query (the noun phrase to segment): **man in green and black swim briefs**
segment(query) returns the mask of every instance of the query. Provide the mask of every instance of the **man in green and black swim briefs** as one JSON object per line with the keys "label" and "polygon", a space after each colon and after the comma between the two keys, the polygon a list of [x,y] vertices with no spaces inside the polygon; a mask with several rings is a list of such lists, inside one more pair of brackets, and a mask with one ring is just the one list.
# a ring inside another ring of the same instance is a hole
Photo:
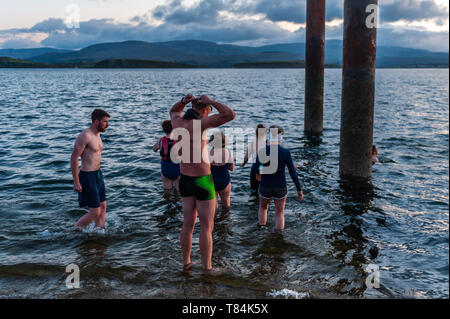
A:
{"label": "man in green and black swim briefs", "polygon": [[[214,225],[215,201],[216,195],[207,150],[206,130],[218,127],[234,119],[236,114],[232,109],[225,105],[217,102],[204,95],[197,99],[189,93],[181,101],[176,103],[170,111],[174,137],[181,136],[181,140],[176,143],[181,156],[180,170],[181,174],[179,186],[183,209],[184,221],[180,239],[185,271],[191,267],[190,257],[192,245],[192,237],[198,213],[200,224],[200,237],[199,241],[203,268],[208,273],[212,271],[211,261],[213,244],[212,239],[212,233]],[[182,117],[182,112],[187,104],[192,102],[192,107]],[[209,116],[213,106],[220,113]]]}

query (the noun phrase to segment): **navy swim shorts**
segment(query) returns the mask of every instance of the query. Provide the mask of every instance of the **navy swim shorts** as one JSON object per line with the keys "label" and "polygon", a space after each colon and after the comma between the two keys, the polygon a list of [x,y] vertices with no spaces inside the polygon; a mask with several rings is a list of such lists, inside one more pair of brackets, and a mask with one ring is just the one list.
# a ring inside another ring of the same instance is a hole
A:
{"label": "navy swim shorts", "polygon": [[276,199],[278,200],[283,199],[287,196],[288,192],[288,191],[287,187],[281,188],[272,188],[262,187],[260,184],[259,189],[259,196],[265,199]]}
{"label": "navy swim shorts", "polygon": [[80,170],[79,177],[80,183],[82,187],[82,192],[78,193],[79,207],[83,207],[96,208],[100,207],[100,203],[106,201],[105,186],[102,171],[98,170],[99,171],[85,172]]}

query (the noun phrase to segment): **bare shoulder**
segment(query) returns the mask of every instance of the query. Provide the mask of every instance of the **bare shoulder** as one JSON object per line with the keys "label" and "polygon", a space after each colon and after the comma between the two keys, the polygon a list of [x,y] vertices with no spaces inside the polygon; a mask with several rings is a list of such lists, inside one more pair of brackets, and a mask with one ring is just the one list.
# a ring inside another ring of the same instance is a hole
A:
{"label": "bare shoulder", "polygon": [[180,114],[181,113],[176,112],[172,112],[170,113],[170,117],[172,124],[172,126],[178,126],[180,125],[180,121],[182,121],[183,120]]}
{"label": "bare shoulder", "polygon": [[93,136],[93,135],[88,128],[78,135],[78,136],[75,143],[75,146],[78,147],[87,145],[89,143]]}
{"label": "bare shoulder", "polygon": [[173,118],[171,122],[172,122],[172,126],[174,130],[179,129],[184,129],[191,130],[193,127],[194,120],[187,120],[183,118],[180,116],[177,117]]}

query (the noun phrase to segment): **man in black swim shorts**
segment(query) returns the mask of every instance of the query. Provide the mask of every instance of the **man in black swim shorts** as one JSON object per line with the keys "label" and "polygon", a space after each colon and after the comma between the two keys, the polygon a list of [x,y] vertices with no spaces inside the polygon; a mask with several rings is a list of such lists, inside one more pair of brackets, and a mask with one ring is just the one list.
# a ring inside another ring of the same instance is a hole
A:
{"label": "man in black swim shorts", "polygon": [[[232,109],[225,105],[215,101],[204,95],[197,99],[189,94],[175,104],[170,111],[171,120],[175,140],[181,135],[181,140],[177,142],[176,147],[180,147],[181,155],[180,171],[181,175],[179,186],[183,209],[184,221],[180,239],[183,257],[184,269],[188,269],[192,266],[190,258],[192,245],[192,236],[198,213],[200,223],[200,238],[199,242],[204,272],[210,273],[212,269],[211,261],[213,244],[212,239],[212,234],[214,223],[215,203],[216,194],[206,147],[207,142],[204,134],[207,129],[217,127],[233,120],[236,114]],[[192,102],[192,107],[182,117],[182,112],[187,104]],[[213,106],[220,113],[209,116]]]}

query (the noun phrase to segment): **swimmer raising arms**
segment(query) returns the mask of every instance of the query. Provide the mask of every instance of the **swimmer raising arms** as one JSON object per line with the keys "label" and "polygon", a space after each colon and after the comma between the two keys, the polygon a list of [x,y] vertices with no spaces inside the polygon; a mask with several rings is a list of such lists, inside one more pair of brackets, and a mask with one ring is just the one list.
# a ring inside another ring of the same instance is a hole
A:
{"label": "swimmer raising arms", "polygon": [[[204,94],[197,99],[193,95],[189,94],[171,108],[170,114],[173,130],[182,129],[189,133],[188,141],[182,139],[178,143],[185,144],[189,149],[190,159],[183,158],[183,148],[181,148],[181,160],[180,167],[181,175],[179,185],[180,194],[182,198],[182,203],[184,218],[180,239],[185,270],[191,268],[191,259],[192,237],[196,221],[197,213],[200,221],[200,240],[199,240],[203,269],[209,274],[212,270],[212,253],[213,243],[212,236],[216,199],[216,195],[206,148],[207,141],[203,139],[204,133],[207,129],[218,127],[234,119],[236,114],[232,109],[225,105],[211,99]],[[185,106],[192,102],[192,107],[182,116]],[[213,106],[220,113],[209,116]],[[198,162],[194,162],[193,158],[198,155],[202,159]]]}

